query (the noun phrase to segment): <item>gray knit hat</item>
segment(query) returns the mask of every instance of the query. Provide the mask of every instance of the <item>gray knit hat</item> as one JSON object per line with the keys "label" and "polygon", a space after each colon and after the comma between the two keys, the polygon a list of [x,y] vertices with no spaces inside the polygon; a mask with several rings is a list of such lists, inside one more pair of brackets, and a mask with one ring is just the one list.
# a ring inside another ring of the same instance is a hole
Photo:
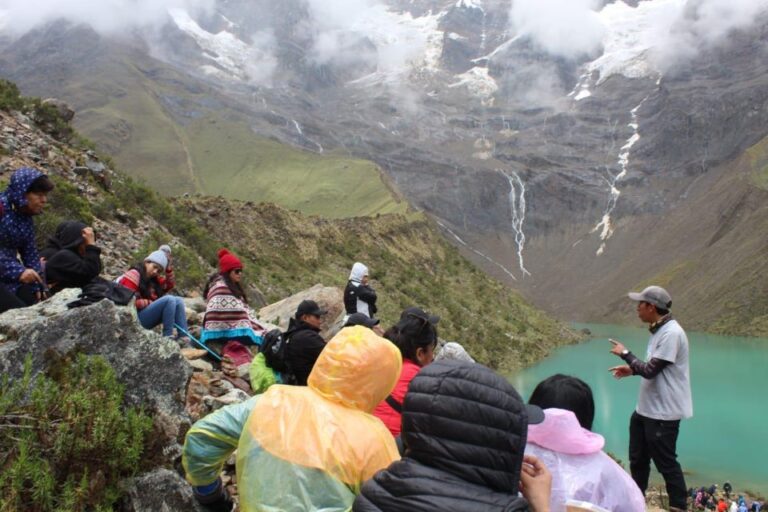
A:
{"label": "gray knit hat", "polygon": [[145,258],[145,260],[150,262],[155,263],[162,267],[162,269],[164,272],[168,264],[168,259],[166,255],[163,251],[158,249]]}

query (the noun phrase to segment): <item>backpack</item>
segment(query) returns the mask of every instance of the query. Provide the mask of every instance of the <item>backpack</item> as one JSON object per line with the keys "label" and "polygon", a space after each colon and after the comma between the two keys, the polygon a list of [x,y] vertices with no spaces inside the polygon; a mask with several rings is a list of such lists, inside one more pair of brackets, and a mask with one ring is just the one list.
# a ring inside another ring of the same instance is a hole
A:
{"label": "backpack", "polygon": [[108,281],[105,279],[98,277],[83,287],[78,300],[68,303],[67,307],[72,308],[90,305],[98,302],[104,299],[108,299],[117,305],[123,306],[128,305],[135,295],[133,291],[113,281]]}
{"label": "backpack", "polygon": [[284,374],[290,373],[287,361],[287,347],[290,340],[285,335],[280,329],[272,329],[264,335],[260,351],[264,354],[265,359],[268,366],[277,372]]}

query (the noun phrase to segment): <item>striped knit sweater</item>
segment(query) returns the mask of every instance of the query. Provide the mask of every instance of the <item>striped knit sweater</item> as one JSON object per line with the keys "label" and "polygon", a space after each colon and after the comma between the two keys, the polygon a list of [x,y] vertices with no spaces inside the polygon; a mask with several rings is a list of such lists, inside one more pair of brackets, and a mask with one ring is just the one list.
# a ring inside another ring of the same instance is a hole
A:
{"label": "striped knit sweater", "polygon": [[139,271],[133,267],[116,280],[119,284],[133,291],[136,296],[135,304],[138,311],[140,311],[159,298],[157,293],[153,286],[149,287],[150,292],[148,297],[142,296],[140,292],[140,281],[141,277]]}
{"label": "striped knit sweater", "polygon": [[222,277],[216,279],[210,288],[206,298],[207,302],[203,325],[205,331],[233,331],[243,329],[251,329],[257,334],[261,334],[266,330],[256,319],[249,307],[241,300],[232,293]]}

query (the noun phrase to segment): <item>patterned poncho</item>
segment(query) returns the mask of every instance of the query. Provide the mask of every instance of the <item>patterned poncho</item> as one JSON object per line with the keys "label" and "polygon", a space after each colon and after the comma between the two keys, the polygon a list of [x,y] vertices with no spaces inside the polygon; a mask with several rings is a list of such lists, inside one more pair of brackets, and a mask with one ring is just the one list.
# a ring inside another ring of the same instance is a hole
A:
{"label": "patterned poncho", "polygon": [[265,329],[258,321],[250,308],[240,299],[233,294],[222,277],[218,277],[210,288],[206,298],[207,304],[203,324],[203,332],[201,336],[201,341],[230,339],[248,340],[260,346]]}

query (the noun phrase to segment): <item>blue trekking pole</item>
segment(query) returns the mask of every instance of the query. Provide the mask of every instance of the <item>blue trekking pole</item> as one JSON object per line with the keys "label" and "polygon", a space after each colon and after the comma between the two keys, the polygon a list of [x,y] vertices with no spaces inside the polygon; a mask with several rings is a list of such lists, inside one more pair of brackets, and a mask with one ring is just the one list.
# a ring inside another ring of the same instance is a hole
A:
{"label": "blue trekking pole", "polygon": [[216,359],[216,360],[220,361],[223,359],[217,353],[205,345],[205,344],[198,340],[187,331],[181,327],[177,324],[174,324],[175,328],[184,335],[190,339],[195,343],[204,349]]}

